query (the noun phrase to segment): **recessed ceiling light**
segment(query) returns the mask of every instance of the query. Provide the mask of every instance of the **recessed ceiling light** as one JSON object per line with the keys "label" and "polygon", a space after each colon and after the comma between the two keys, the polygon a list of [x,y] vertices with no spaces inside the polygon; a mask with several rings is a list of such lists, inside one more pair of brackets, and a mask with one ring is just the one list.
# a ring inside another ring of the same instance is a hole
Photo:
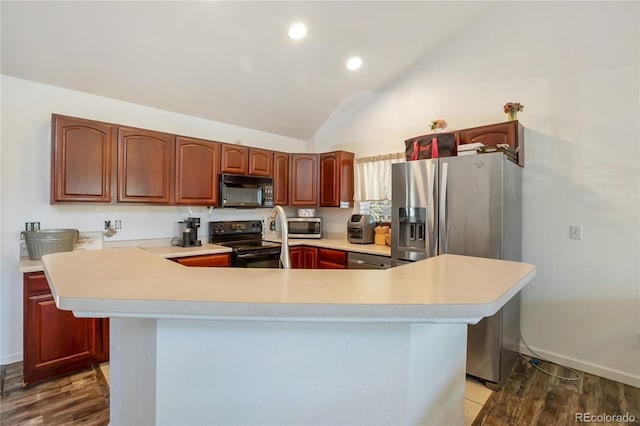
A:
{"label": "recessed ceiling light", "polygon": [[298,22],[293,24],[289,27],[289,31],[288,33],[290,38],[296,40],[301,39],[306,35],[307,29],[306,25],[302,23]]}
{"label": "recessed ceiling light", "polygon": [[359,57],[356,56],[349,58],[346,63],[346,66],[348,70],[354,71],[358,69],[362,66],[362,59]]}

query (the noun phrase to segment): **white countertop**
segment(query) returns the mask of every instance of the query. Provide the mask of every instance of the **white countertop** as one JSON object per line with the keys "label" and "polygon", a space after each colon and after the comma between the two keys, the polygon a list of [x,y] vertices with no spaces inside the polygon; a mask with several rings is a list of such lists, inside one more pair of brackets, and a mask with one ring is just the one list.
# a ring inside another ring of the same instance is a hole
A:
{"label": "white countertop", "polygon": [[[354,244],[349,242],[346,238],[330,237],[331,238],[313,239],[289,239],[289,246],[305,245],[378,255],[390,257],[391,253],[390,247],[371,244]],[[137,245],[135,241],[127,246],[135,246],[161,257],[166,258],[172,258],[212,254],[227,253],[232,252],[231,248],[214,244],[204,243],[199,247],[182,247],[159,243],[159,245]],[[19,271],[22,273],[39,272],[43,271],[43,265],[41,260],[31,260],[26,256],[21,256],[19,263]],[[280,238],[268,232],[264,238],[266,241],[281,242]]]}
{"label": "white countertop", "polygon": [[529,282],[535,274],[535,267],[524,263],[451,255],[444,255],[387,270],[330,270],[227,268],[188,268],[139,248],[130,247],[101,250],[55,253],[43,257],[44,268],[58,308],[73,311],[77,316],[108,317],[188,318],[272,320],[400,322],[461,322],[474,323],[494,313]]}

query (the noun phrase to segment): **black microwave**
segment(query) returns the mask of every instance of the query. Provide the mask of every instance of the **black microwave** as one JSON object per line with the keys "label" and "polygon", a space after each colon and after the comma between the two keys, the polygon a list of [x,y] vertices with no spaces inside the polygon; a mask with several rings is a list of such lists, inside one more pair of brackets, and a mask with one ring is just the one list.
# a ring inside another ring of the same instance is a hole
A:
{"label": "black microwave", "polygon": [[273,192],[273,178],[240,175],[222,174],[220,177],[220,189],[221,207],[248,208],[270,208],[274,207]]}

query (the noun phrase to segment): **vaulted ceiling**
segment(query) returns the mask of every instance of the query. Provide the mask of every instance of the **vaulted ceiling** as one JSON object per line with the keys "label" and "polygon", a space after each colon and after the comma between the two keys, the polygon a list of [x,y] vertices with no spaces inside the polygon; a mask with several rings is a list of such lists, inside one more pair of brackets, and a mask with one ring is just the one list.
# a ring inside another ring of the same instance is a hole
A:
{"label": "vaulted ceiling", "polygon": [[[1,6],[1,72],[7,75],[212,120],[302,139],[309,139],[346,97],[363,92],[375,92],[389,85],[444,41],[496,6],[494,2],[434,1],[410,2],[388,1],[365,2],[331,1],[252,2],[238,1],[165,2],[81,1],[3,1]],[[297,21],[306,22],[308,34],[303,40],[291,40],[287,33],[289,25]],[[345,62],[353,54],[363,59],[363,67],[355,72],[345,69]]]}

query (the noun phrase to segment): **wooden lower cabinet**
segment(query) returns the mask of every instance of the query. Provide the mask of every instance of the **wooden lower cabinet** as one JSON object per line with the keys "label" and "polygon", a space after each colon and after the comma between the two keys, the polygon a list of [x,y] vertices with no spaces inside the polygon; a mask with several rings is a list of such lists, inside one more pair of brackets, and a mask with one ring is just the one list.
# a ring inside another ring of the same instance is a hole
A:
{"label": "wooden lower cabinet", "polygon": [[205,255],[182,257],[172,259],[172,260],[185,266],[202,267],[227,267],[231,266],[231,258],[229,253],[222,254],[217,254]]}
{"label": "wooden lower cabinet", "polygon": [[291,267],[295,269],[317,269],[318,263],[318,248],[314,247],[304,246],[298,246],[294,247],[290,247],[290,251]]}
{"label": "wooden lower cabinet", "polygon": [[23,278],[24,304],[24,324],[23,371],[25,384],[30,384],[83,369],[93,364],[107,361],[109,352],[108,320],[92,318],[76,318],[72,312],[59,310],[56,306],[43,272],[25,273]]}
{"label": "wooden lower cabinet", "polygon": [[325,248],[318,248],[318,254],[317,269],[347,269],[347,252],[342,250],[338,250]]}

